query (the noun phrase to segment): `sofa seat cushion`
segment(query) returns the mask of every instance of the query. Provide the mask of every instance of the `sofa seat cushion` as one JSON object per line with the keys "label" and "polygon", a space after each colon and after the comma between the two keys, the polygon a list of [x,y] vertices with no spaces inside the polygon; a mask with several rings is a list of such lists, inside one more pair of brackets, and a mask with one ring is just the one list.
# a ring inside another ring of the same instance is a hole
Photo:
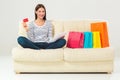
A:
{"label": "sofa seat cushion", "polygon": [[60,49],[51,49],[43,50],[45,49],[37,50],[27,48],[23,48],[17,47],[15,48],[13,48],[12,51],[12,56],[15,61],[28,61],[37,62],[35,61],[42,62],[52,62],[59,61],[63,61],[63,49],[62,48]]}
{"label": "sofa seat cushion", "polygon": [[106,61],[113,60],[114,55],[113,54],[113,49],[110,47],[106,47],[108,48],[75,48],[77,49],[65,48],[64,51],[64,60],[67,61],[73,62],[73,61],[77,62],[78,61]]}

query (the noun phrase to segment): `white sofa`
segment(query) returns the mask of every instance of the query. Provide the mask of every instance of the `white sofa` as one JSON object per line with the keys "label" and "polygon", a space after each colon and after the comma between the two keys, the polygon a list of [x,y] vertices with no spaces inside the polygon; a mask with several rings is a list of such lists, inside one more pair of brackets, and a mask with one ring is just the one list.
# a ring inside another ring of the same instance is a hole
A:
{"label": "white sofa", "polygon": [[[113,70],[114,52],[114,50],[112,47],[100,48],[82,48],[74,49],[66,48],[66,45],[64,48],[54,49],[40,50],[36,50],[25,48],[23,48],[19,46],[16,47],[12,49],[12,54],[14,67],[14,71],[17,73],[22,73],[26,72],[31,73],[35,72],[44,73],[65,73],[82,72],[104,72],[111,73]],[[90,31],[90,23],[94,22],[98,22],[95,20],[83,20],[79,21],[51,21],[53,25],[54,29],[53,32],[55,33],[52,35],[65,31],[65,32],[72,31],[82,31],[80,32],[86,31]],[[19,30],[19,36],[25,36],[26,38],[26,34],[20,23]],[[67,39],[68,33],[65,37],[66,41]]]}

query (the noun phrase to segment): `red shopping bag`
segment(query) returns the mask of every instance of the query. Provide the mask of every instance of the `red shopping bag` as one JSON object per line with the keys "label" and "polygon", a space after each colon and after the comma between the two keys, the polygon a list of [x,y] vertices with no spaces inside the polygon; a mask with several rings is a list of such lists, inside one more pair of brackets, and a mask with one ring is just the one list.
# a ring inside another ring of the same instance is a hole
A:
{"label": "red shopping bag", "polygon": [[69,32],[68,40],[67,43],[67,47],[70,48],[83,48],[84,44],[84,34],[81,32]]}

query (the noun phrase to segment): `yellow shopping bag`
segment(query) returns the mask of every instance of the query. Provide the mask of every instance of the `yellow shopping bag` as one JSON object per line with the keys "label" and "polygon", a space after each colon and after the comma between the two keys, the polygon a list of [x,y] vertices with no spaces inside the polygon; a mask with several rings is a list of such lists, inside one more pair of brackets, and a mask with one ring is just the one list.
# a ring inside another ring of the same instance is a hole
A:
{"label": "yellow shopping bag", "polygon": [[93,32],[93,48],[101,48],[101,45],[100,34],[99,32]]}

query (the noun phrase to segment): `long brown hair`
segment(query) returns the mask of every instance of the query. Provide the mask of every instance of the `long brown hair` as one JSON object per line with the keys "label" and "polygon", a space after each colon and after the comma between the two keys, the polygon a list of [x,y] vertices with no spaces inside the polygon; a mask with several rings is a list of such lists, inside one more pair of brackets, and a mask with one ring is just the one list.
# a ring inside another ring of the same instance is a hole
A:
{"label": "long brown hair", "polygon": [[[37,11],[39,8],[44,8],[45,12],[45,15],[43,19],[46,20],[46,9],[44,5],[42,4],[37,4],[35,8],[35,12]],[[35,21],[37,18],[37,14],[35,13],[35,17]]]}

